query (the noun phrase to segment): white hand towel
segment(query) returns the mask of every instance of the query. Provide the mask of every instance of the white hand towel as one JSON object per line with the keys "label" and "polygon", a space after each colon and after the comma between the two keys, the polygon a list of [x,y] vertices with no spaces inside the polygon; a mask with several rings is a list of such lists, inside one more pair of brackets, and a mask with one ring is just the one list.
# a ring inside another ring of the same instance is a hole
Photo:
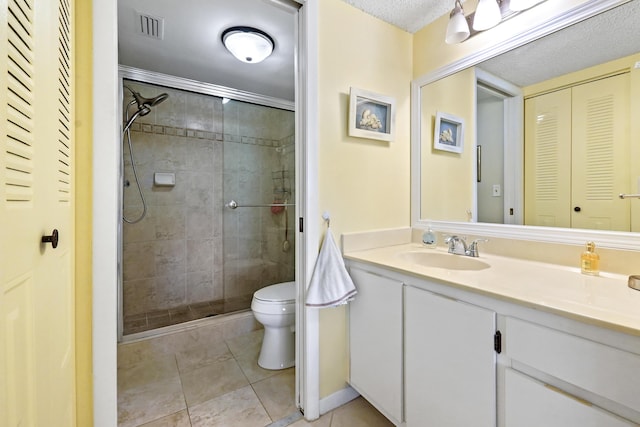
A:
{"label": "white hand towel", "polygon": [[343,259],[331,233],[330,229],[328,229],[318,257],[307,293],[306,306],[315,307],[330,307],[345,304],[353,299],[357,291],[355,286],[345,267]]}

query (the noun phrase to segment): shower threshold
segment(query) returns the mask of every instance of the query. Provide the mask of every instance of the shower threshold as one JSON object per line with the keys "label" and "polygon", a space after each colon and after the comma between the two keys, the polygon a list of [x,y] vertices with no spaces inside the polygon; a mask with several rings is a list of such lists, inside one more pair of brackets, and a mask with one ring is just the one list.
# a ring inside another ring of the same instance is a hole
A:
{"label": "shower threshold", "polygon": [[201,319],[248,309],[250,308],[253,294],[239,296],[226,299],[201,302],[164,309],[151,311],[127,316],[124,317],[124,335],[128,335],[147,331],[155,329]]}

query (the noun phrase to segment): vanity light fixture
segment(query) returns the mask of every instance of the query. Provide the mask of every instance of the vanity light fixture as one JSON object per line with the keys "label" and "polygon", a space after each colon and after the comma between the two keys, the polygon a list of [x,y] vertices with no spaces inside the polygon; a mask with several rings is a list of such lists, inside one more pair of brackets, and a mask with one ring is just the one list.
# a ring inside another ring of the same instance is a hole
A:
{"label": "vanity light fixture", "polygon": [[487,30],[497,25],[501,22],[518,14],[519,13],[545,1],[546,0],[479,0],[476,11],[465,17],[463,8],[460,0],[455,0],[454,8],[451,12],[444,41],[448,44],[460,43],[482,31]]}
{"label": "vanity light fixture", "polygon": [[258,63],[270,56],[274,48],[274,41],[266,32],[252,27],[242,26],[236,26],[227,29],[223,32],[221,38],[224,45],[229,52],[240,61],[253,64]]}

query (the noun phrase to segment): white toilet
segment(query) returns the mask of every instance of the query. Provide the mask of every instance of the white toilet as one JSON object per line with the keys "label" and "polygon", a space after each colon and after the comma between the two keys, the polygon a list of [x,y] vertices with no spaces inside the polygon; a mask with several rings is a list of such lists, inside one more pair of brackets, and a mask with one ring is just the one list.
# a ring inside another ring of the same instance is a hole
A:
{"label": "white toilet", "polygon": [[288,368],[295,365],[295,299],[296,293],[295,282],[287,282],[271,285],[260,289],[254,293],[251,306],[254,316],[264,327],[264,337],[258,361],[259,366],[265,369],[276,370]]}

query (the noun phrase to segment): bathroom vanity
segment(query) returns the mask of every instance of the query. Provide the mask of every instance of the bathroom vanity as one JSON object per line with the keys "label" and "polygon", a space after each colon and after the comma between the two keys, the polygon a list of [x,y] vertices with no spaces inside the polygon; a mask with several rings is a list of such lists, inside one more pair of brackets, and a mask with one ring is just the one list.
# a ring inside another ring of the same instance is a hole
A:
{"label": "bathroom vanity", "polygon": [[345,252],[347,266],[358,290],[356,298],[349,306],[350,384],[396,425],[445,427],[492,426],[510,427],[631,426],[640,424],[640,292],[627,288],[626,276],[604,273],[597,277],[581,275],[578,269],[486,254],[476,258],[448,254],[444,248],[427,249],[420,243],[391,244],[393,245]]}

